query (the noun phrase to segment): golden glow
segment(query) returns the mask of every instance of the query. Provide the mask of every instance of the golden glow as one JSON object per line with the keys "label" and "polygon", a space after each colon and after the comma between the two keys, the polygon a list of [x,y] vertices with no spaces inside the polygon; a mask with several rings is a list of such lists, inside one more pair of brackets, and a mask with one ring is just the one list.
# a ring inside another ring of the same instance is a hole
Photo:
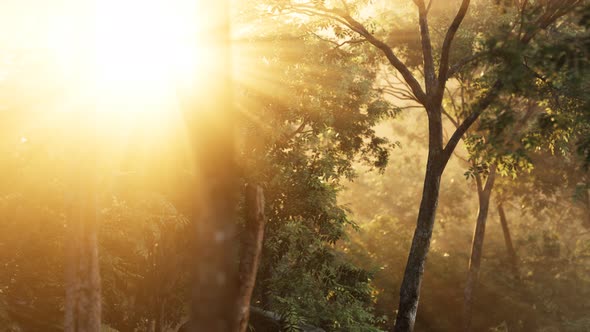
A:
{"label": "golden glow", "polygon": [[120,92],[127,89],[126,93],[147,95],[168,88],[179,81],[187,79],[186,75],[194,74],[194,68],[197,62],[205,61],[197,51],[194,11],[186,0],[132,1],[105,0],[98,3],[96,18],[95,44],[96,48],[96,77],[99,89]]}
{"label": "golden glow", "polygon": [[219,75],[214,75],[221,66],[219,59],[220,47],[214,48],[207,34],[216,23],[216,18],[211,16],[211,4],[198,0],[29,0],[7,0],[0,15],[0,110],[19,123],[11,126],[10,140],[25,147],[40,144],[61,150],[75,146],[90,150],[100,150],[100,159],[115,169],[142,155],[150,156],[149,161],[136,163],[143,166],[158,165],[175,154],[188,154],[189,144],[184,132],[185,125],[181,108],[190,108],[197,92],[209,96],[211,87]]}
{"label": "golden glow", "polygon": [[49,34],[48,41],[49,47],[60,64],[68,90],[75,98],[94,99],[97,112],[107,114],[110,118],[114,114],[131,113],[142,114],[141,118],[154,118],[148,114],[174,112],[177,108],[177,91],[180,86],[195,83],[193,76],[198,66],[206,66],[206,62],[211,61],[198,48],[197,32],[198,28],[197,12],[192,0],[151,0],[147,1],[133,0],[101,0],[91,7],[69,7],[63,14],[62,18],[56,21]]}
{"label": "golden glow", "polygon": [[57,62],[60,82],[64,90],[60,105],[56,106],[56,111],[47,113],[44,119],[34,119],[64,129],[74,142],[89,132],[93,132],[107,159],[116,164],[135,150],[154,150],[156,146],[172,145],[184,139],[183,123],[180,108],[185,98],[192,98],[186,93],[207,87],[202,84],[203,79],[197,75],[201,68],[209,68],[216,60],[208,54],[206,44],[198,39],[204,24],[195,0],[102,0],[91,3],[82,0],[77,4],[73,2],[67,4],[62,10],[52,14],[45,42],[47,46],[48,56]]}
{"label": "golden glow", "polygon": [[[7,90],[0,91],[0,107],[16,113],[19,108],[35,110],[35,115],[29,117],[26,127],[15,138],[25,137],[37,142],[31,133],[37,128],[56,128],[76,140],[76,136],[89,128],[97,127],[102,140],[101,145],[133,149],[127,142],[138,133],[147,139],[135,140],[134,144],[151,144],[172,133],[176,136],[183,123],[179,110],[200,97],[210,95],[213,80],[220,80],[218,73],[228,68],[219,60],[219,46],[210,46],[219,40],[215,38],[216,21],[222,21],[213,15],[216,4],[200,0],[60,0],[51,4],[41,0],[32,0],[35,10],[31,13],[30,6],[18,0],[7,0],[10,4],[3,6],[9,9],[5,14],[0,13],[0,48],[10,56],[11,48],[36,57],[51,71],[41,73],[33,67],[19,72],[14,64],[7,64],[8,71],[14,70],[14,76],[32,86],[19,90],[20,96]],[[234,24],[234,69],[235,83],[260,93],[281,89],[282,93],[287,93],[271,72],[260,70],[261,63],[270,63],[262,54],[271,51],[264,43],[241,43],[257,33],[254,24],[243,25]],[[251,117],[258,105],[242,105],[238,108]],[[0,76],[6,76],[0,63]],[[265,25],[264,29],[275,32],[272,27]],[[5,56],[0,53],[1,63]]]}

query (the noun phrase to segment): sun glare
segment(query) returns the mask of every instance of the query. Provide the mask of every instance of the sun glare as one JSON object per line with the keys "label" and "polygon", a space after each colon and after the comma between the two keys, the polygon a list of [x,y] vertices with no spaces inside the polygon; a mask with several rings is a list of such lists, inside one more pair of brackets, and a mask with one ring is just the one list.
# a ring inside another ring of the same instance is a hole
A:
{"label": "sun glare", "polygon": [[142,118],[153,117],[153,114],[174,112],[178,104],[176,100],[178,87],[195,84],[195,72],[212,60],[207,58],[206,53],[199,49],[198,36],[199,26],[194,1],[186,0],[153,0],[149,1],[129,0],[123,1],[103,0],[97,2],[92,8],[78,11],[71,9],[53,31],[49,43],[62,67],[68,88],[74,96],[93,97],[96,101],[97,111],[108,115],[130,113],[142,113]]}
{"label": "sun glare", "polygon": [[[85,146],[86,142],[92,142],[115,167],[134,151],[143,150],[150,151],[171,149],[181,146],[189,150],[185,121],[181,108],[191,107],[193,100],[207,94],[211,95],[212,83],[222,63],[211,45],[211,39],[202,38],[216,23],[216,19],[202,13],[210,13],[204,1],[186,0],[64,0],[61,4],[44,13],[38,23],[29,23],[37,37],[34,41],[41,51],[37,53],[55,72],[44,86],[44,90],[35,94],[39,102],[31,101],[42,110],[28,118],[25,128],[21,130],[22,142],[28,142],[28,135],[38,128],[50,128],[68,146]],[[43,83],[35,74],[29,78]],[[48,92],[49,85],[55,87],[54,92]],[[18,35],[9,36],[16,43]]]}
{"label": "sun glare", "polygon": [[204,60],[197,50],[194,11],[189,2],[181,0],[167,1],[117,1],[110,0],[99,2],[96,14],[96,29],[95,34],[97,83],[100,88],[121,91],[132,87],[132,90],[140,89],[143,94],[156,91],[179,80],[187,79],[186,75],[193,72],[197,63]]}

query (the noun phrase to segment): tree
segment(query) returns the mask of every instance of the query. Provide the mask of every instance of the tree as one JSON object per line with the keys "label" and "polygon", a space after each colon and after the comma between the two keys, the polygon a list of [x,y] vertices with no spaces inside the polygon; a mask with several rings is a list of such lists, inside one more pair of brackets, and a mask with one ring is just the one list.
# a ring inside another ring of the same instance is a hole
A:
{"label": "tree", "polygon": [[[296,25],[257,14],[253,32],[238,47],[238,52],[252,55],[244,63],[246,77],[237,76],[238,106],[245,111],[240,113],[240,164],[245,183],[258,183],[264,188],[267,218],[261,263],[252,302],[258,308],[278,314],[283,320],[283,328],[290,331],[307,324],[330,330],[376,330],[371,307],[370,273],[350,264],[334,248],[336,242],[345,237],[346,227],[352,224],[344,208],[336,202],[342,179],[354,177],[354,162],[359,161],[381,170],[388,160],[388,142],[376,134],[372,126],[392,112],[391,106],[371,87],[376,77],[373,69],[365,63],[366,55],[359,50],[343,50],[312,35],[303,35]],[[272,81],[249,81],[255,73],[264,73],[263,77],[273,77]]]}
{"label": "tree", "polygon": [[[429,140],[429,148],[422,199],[420,205],[417,223],[401,289],[395,331],[411,331],[414,326],[426,258],[429,250],[440,188],[440,180],[447,163],[460,139],[497,96],[511,74],[505,72],[492,81],[487,90],[470,108],[467,114],[447,142],[443,142],[442,103],[444,92],[448,81],[464,64],[477,57],[475,53],[457,61],[457,66],[451,65],[451,53],[453,40],[470,6],[470,0],[462,1],[457,12],[443,37],[437,71],[428,18],[428,14],[431,7],[421,0],[416,0],[421,47],[423,84],[418,81],[415,75],[396,53],[398,52],[373,33],[361,22],[351,17],[361,6],[350,4],[344,1],[331,3],[325,2],[277,2],[277,9],[317,17],[326,18],[335,25],[347,28],[381,51],[391,66],[401,74],[411,93],[411,97],[423,106],[428,116]],[[528,45],[536,34],[550,25],[577,5],[581,1],[549,2],[533,6],[544,11],[524,26],[515,29],[512,41],[517,49],[521,49]],[[522,15],[527,9],[528,1],[524,1],[520,4]],[[515,23],[519,22],[515,16]]]}
{"label": "tree", "polygon": [[240,293],[238,307],[239,311],[238,316],[238,320],[239,332],[247,332],[250,313],[250,307],[261,255],[264,235],[265,218],[264,213],[264,196],[262,188],[256,185],[247,185],[245,197],[245,230],[242,238],[242,242],[240,258]]}
{"label": "tree", "polygon": [[202,29],[199,42],[204,44],[204,51],[209,59],[216,60],[197,69],[203,72],[194,72],[195,77],[210,79],[207,88],[195,93],[192,89],[191,100],[185,105],[184,114],[193,158],[192,199],[196,200],[189,214],[194,223],[195,231],[194,274],[190,323],[190,331],[236,331],[238,288],[237,247],[234,243],[236,215],[236,191],[233,92],[231,88],[229,5],[228,1],[219,1],[214,3],[200,0],[198,9],[208,13],[209,19]]}

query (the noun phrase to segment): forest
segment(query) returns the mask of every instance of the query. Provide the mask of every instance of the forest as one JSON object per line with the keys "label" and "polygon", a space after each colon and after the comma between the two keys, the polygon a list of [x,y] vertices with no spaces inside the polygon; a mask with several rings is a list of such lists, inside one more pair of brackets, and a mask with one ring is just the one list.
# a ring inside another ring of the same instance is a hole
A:
{"label": "forest", "polygon": [[0,332],[375,332],[384,331],[407,332],[590,332],[590,0],[0,0]]}

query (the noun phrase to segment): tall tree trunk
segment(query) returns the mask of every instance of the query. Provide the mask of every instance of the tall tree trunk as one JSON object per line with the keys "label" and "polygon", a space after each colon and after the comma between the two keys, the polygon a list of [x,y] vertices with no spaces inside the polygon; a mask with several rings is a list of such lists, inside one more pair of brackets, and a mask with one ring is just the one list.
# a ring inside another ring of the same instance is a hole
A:
{"label": "tall tree trunk", "polygon": [[442,147],[442,125],[440,112],[429,112],[429,152],[427,162],[422,196],[417,223],[400,291],[400,301],[395,324],[394,331],[399,332],[412,331],[415,323],[425,264],[430,245],[438,202],[441,176],[444,168],[441,157]]}
{"label": "tall tree trunk", "polygon": [[67,221],[68,233],[66,248],[66,294],[64,320],[64,332],[100,332],[101,320],[101,286],[98,257],[97,221],[96,196],[91,189],[80,184],[79,190],[74,191],[76,195],[71,206]]}
{"label": "tall tree trunk", "polygon": [[488,214],[491,195],[496,175],[495,168],[496,167],[492,166],[488,175],[485,185],[483,187],[480,174],[476,175],[477,186],[479,202],[479,210],[472,242],[471,256],[469,263],[469,269],[464,294],[464,328],[465,332],[471,331],[472,315],[472,309],[476,288],[478,281],[485,235],[485,230]]}
{"label": "tall tree trunk", "polygon": [[190,331],[225,332],[237,331],[238,266],[237,247],[235,237],[237,184],[234,169],[233,102],[231,88],[229,5],[227,1],[209,1],[199,0],[197,9],[207,14],[208,19],[203,21],[200,31],[199,50],[205,53],[203,58],[215,60],[205,64],[201,64],[195,73],[195,80],[202,80],[203,85],[191,87],[191,104],[184,114],[193,153],[196,179],[193,184],[194,196],[197,200],[191,214],[196,228],[192,301],[190,316]]}
{"label": "tall tree trunk", "polygon": [[250,304],[253,290],[255,285],[258,267],[260,260],[263,242],[265,221],[264,208],[264,200],[263,191],[261,187],[257,185],[248,185],[246,189],[246,210],[245,231],[242,240],[242,245],[240,259],[239,277],[240,285],[238,303],[239,314],[238,317],[239,332],[243,332],[247,331],[248,324],[250,313]]}
{"label": "tall tree trunk", "polygon": [[505,212],[503,207],[503,203],[501,201],[497,206],[500,222],[501,224],[509,261],[515,279],[519,279],[518,259],[512,241],[507,220]]}

